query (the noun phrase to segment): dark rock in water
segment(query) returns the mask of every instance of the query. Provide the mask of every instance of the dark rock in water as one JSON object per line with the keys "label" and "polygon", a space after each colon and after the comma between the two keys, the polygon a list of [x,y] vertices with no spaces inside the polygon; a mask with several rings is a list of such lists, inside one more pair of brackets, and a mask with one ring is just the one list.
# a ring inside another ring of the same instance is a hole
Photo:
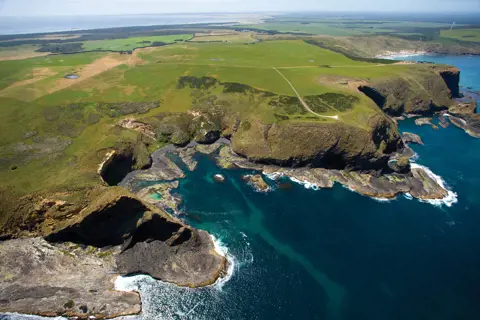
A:
{"label": "dark rock in water", "polygon": [[409,132],[404,132],[402,135],[403,140],[405,144],[411,143],[423,145],[423,142],[420,136],[417,135]]}
{"label": "dark rock in water", "polygon": [[446,117],[442,114],[440,115],[438,115],[439,125],[443,128],[448,128],[449,126],[449,122],[448,122]]}
{"label": "dark rock in water", "polygon": [[203,231],[192,229],[173,223],[167,223],[157,216],[153,216],[152,219],[148,220],[141,224],[133,235],[125,244],[123,251],[117,258],[118,269],[123,275],[143,273],[164,281],[174,283],[181,286],[196,287],[212,284],[222,275],[226,266],[226,258],[214,252],[214,244],[209,234]]}
{"label": "dark rock in water", "polygon": [[216,182],[221,183],[225,182],[225,180],[226,180],[224,176],[220,174],[216,174],[213,176],[213,180]]}
{"label": "dark rock in water", "polygon": [[258,175],[245,175],[242,177],[244,181],[253,186],[257,191],[262,192],[266,192],[270,190],[270,186],[268,185],[260,174],[256,174]]}
{"label": "dark rock in water", "polygon": [[57,316],[87,318],[94,316],[98,318],[113,318],[126,315],[138,314],[141,310],[141,303],[139,295],[133,292],[122,292],[114,290],[114,282],[119,274],[115,270],[115,264],[114,253],[120,249],[111,249],[107,251],[102,251],[89,247],[85,249],[73,244],[55,245],[50,244],[41,238],[17,239],[0,242],[0,305],[0,312],[12,312],[53,317]]}
{"label": "dark rock in water", "polygon": [[450,121],[456,126],[463,129],[467,133],[471,136],[476,138],[480,138],[480,114],[456,114],[455,116],[451,115],[449,117]]}
{"label": "dark rock in water", "polygon": [[354,171],[337,170],[318,168],[289,168],[253,163],[227,150],[218,154],[222,159],[217,158],[218,163],[227,162],[235,163],[237,167],[258,170],[268,174],[274,174],[277,176],[285,176],[289,177],[294,181],[303,182],[307,181],[316,188],[332,188],[335,183],[339,183],[358,193],[371,197],[391,199],[402,193],[410,193],[413,197],[421,199],[442,199],[447,195],[447,191],[430,174],[427,169],[411,164],[411,170],[406,172],[408,160],[416,154],[409,147],[405,147],[393,155],[397,166],[396,170],[405,172],[379,175]]}
{"label": "dark rock in water", "polygon": [[433,129],[438,129],[438,126],[435,125],[431,123],[432,118],[424,117],[423,118],[419,118],[415,120],[415,124],[418,126],[426,125],[430,125]]}

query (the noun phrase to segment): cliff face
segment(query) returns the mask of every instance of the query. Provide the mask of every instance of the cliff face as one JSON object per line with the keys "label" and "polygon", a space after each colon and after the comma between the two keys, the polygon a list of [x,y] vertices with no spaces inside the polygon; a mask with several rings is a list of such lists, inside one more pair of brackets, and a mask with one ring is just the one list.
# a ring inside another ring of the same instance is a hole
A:
{"label": "cliff face", "polygon": [[232,136],[232,148],[236,153],[245,157],[252,161],[261,163],[295,167],[309,165],[315,167],[338,169],[379,170],[387,168],[388,154],[402,147],[402,142],[395,124],[384,116],[379,114],[370,120],[368,128],[355,127],[339,122],[324,123],[320,122],[281,123],[266,125],[258,121],[253,121],[241,124],[238,131]]}
{"label": "cliff face", "polygon": [[[41,237],[53,244],[73,243],[94,248],[106,248],[122,246],[122,252],[117,257],[117,272],[121,274],[145,273],[162,280],[193,287],[213,283],[225,268],[226,259],[215,252],[213,242],[207,233],[191,228],[157,208],[143,202],[133,194],[121,187],[101,187],[87,192],[85,201],[76,203],[53,199],[47,200],[39,196],[28,199],[34,204],[30,207],[24,206],[19,208],[18,218],[12,217],[0,230],[4,239],[24,237]],[[173,266],[182,266],[178,270]]]}
{"label": "cliff face", "polygon": [[452,104],[451,100],[452,96],[458,95],[458,74],[453,69],[443,70],[435,70],[435,72],[424,72],[410,76],[399,77],[370,83],[359,87],[359,90],[370,98],[386,113],[393,116],[399,116],[405,113],[427,115],[437,111],[445,110]]}
{"label": "cliff face", "polygon": [[444,70],[439,70],[438,73],[442,78],[445,82],[451,93],[451,98],[456,98],[460,97],[459,85],[460,77],[460,72],[457,68],[453,67],[449,67],[451,68],[447,68]]}

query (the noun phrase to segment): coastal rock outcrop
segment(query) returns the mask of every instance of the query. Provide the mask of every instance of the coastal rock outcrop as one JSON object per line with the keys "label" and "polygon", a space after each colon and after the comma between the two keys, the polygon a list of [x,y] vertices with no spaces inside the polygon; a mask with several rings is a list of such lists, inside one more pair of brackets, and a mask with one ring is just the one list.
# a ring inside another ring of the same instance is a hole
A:
{"label": "coastal rock outcrop", "polygon": [[101,251],[90,247],[82,247],[72,244],[53,245],[41,238],[31,238],[29,239],[18,239],[0,242],[0,308],[0,312],[15,312],[25,314],[33,314],[51,317],[57,316],[74,317],[81,319],[87,319],[94,317],[99,319],[116,317],[141,313],[141,302],[138,294],[131,292],[120,292],[114,290],[114,281],[119,274],[116,271],[114,255],[120,249],[113,248]]}
{"label": "coastal rock outcrop", "polygon": [[225,272],[227,261],[225,257],[215,252],[213,242],[209,234],[203,231],[192,229],[177,223],[169,222],[157,215],[143,221],[125,244],[121,254],[117,258],[118,271],[123,274],[148,274],[157,279],[182,286],[197,287],[212,284]]}
{"label": "coastal rock outcrop", "polygon": [[240,126],[238,130],[232,137],[232,150],[253,162],[283,166],[296,167],[308,165],[325,168],[340,169],[380,170],[387,167],[388,155],[403,146],[398,130],[394,122],[379,114],[370,119],[370,128],[363,128],[335,122],[301,122],[297,123],[289,122],[284,123],[264,124],[259,121],[249,121],[248,126],[244,124]]}
{"label": "coastal rock outcrop", "polygon": [[[417,114],[428,115],[437,111],[446,110],[452,103],[452,92],[450,86],[455,91],[455,77],[448,79],[448,84],[440,74],[441,71],[434,72],[430,71],[412,75],[411,77],[401,77],[378,81],[373,81],[366,85],[359,86],[359,90],[374,101],[383,111],[392,116],[400,116],[403,114]],[[456,84],[458,88],[458,78]]]}
{"label": "coastal rock outcrop", "polygon": [[[140,312],[138,295],[111,292],[115,275],[145,273],[162,280],[193,287],[213,283],[222,275],[226,264],[226,258],[215,251],[212,238],[206,233],[187,226],[163,211],[143,201],[122,187],[98,187],[87,192],[85,201],[75,205],[67,201],[58,199],[32,198],[33,203],[18,220],[12,219],[2,226],[1,233],[4,241],[0,243],[0,274],[9,279],[13,277],[17,282],[0,282],[0,312],[19,312],[46,315],[62,314],[87,318],[91,316],[102,318]],[[29,283],[21,284],[25,265],[32,273],[31,278],[26,278]],[[44,238],[25,240],[7,240],[25,235]],[[40,255],[30,257],[32,252]],[[2,262],[11,261],[11,266]]]}
{"label": "coastal rock outcrop", "polygon": [[480,138],[480,114],[476,113],[477,109],[477,105],[475,101],[471,101],[458,104],[449,108],[449,112],[445,116],[449,118],[451,123],[458,127],[462,129],[471,136],[476,138]]}
{"label": "coastal rock outcrop", "polygon": [[455,116],[451,115],[449,117],[451,123],[452,123],[456,126],[462,129],[471,136],[476,138],[480,138],[480,114],[456,114]]}
{"label": "coastal rock outcrop", "polygon": [[420,136],[417,135],[409,132],[405,132],[402,134],[402,138],[405,144],[406,144],[410,143],[423,145],[424,144]]}
{"label": "coastal rock outcrop", "polygon": [[460,103],[450,107],[448,111],[452,114],[475,114],[477,109],[477,105],[476,102],[472,101],[470,102]]}
{"label": "coastal rock outcrop", "polygon": [[441,67],[437,67],[437,71],[444,81],[449,89],[452,98],[456,98],[460,97],[460,91],[459,87],[460,77],[460,71],[458,68],[454,67],[449,67],[442,69]]}
{"label": "coastal rock outcrop", "polygon": [[435,125],[431,122],[432,118],[427,117],[423,117],[421,118],[415,119],[415,124],[418,126],[428,125],[432,127],[434,129],[438,129],[438,126]]}
{"label": "coastal rock outcrop", "polygon": [[[414,197],[420,199],[438,200],[446,197],[448,191],[443,188],[424,168],[417,166],[401,173],[395,173],[379,175],[355,171],[351,171],[317,168],[288,168],[271,165],[253,163],[235,154],[231,151],[229,146],[225,146],[218,155],[217,160],[217,164],[229,166],[233,164],[237,167],[262,171],[265,174],[272,178],[287,177],[297,182],[307,184],[311,187],[318,188],[332,188],[335,182],[339,183],[356,192],[371,197],[389,199],[394,198],[398,195],[408,193]],[[410,165],[407,160],[406,165],[410,169]],[[403,156],[404,160],[409,159]]]}
{"label": "coastal rock outcrop", "polygon": [[253,186],[254,189],[259,192],[266,192],[270,190],[270,186],[268,185],[260,174],[257,174],[253,175],[244,175],[242,178],[244,181]]}

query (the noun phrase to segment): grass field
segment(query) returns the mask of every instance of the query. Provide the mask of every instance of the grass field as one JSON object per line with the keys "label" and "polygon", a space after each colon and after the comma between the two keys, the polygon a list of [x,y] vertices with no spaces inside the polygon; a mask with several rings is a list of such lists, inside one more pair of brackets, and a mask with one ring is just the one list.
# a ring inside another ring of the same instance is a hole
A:
{"label": "grass field", "polygon": [[463,41],[476,42],[480,42],[480,28],[478,29],[461,29],[445,30],[441,30],[441,37],[445,38],[449,38]]}
{"label": "grass field", "polygon": [[34,57],[43,56],[47,55],[49,53],[38,52],[34,51],[39,48],[34,45],[18,45],[20,46],[6,47],[0,47],[0,61],[5,60],[20,60]]}
{"label": "grass field", "polygon": [[266,22],[268,23],[249,25],[240,25],[236,27],[241,28],[253,28],[263,30],[272,30],[285,33],[303,33],[319,35],[340,36],[348,36],[357,35],[361,33],[355,31],[337,27],[322,23],[309,23],[309,24],[290,22],[286,23],[282,23]]}
{"label": "grass field", "polygon": [[[339,121],[358,127],[367,126],[371,115],[381,112],[377,106],[357,90],[356,83],[391,77],[402,77],[428,67],[420,65],[381,65],[351,60],[342,55],[301,41],[263,41],[252,44],[236,43],[207,43],[183,42],[161,47],[138,49],[131,55],[96,52],[51,56],[12,61],[0,61],[0,116],[4,124],[0,128],[0,154],[0,185],[14,185],[17,191],[25,193],[46,189],[66,187],[74,181],[76,186],[98,183],[97,166],[105,153],[100,151],[119,142],[136,141],[138,134],[132,131],[120,129],[114,125],[122,118],[133,115],[138,119],[149,119],[165,112],[182,112],[207,106],[213,101],[227,107],[244,118],[255,118],[265,123],[288,121],[313,121],[332,122],[337,121],[317,117],[306,111],[298,101],[291,87],[273,68],[278,69],[292,84],[303,98],[321,115],[339,115]],[[337,104],[339,97],[345,97],[352,105],[347,108]],[[77,80],[64,79],[64,75],[72,72],[81,75]],[[179,86],[182,77],[192,82]],[[180,38],[172,35],[171,41]]]}
{"label": "grass field", "polygon": [[250,32],[240,32],[242,33],[219,34],[195,34],[194,38],[190,41],[195,42],[217,42],[238,43],[252,43],[258,40],[254,37],[254,33]]}
{"label": "grass field", "polygon": [[187,40],[192,38],[194,36],[191,34],[181,34],[177,35],[160,36],[146,37],[134,37],[122,39],[104,40],[99,40],[89,41],[83,42],[84,51],[104,50],[113,51],[130,51],[136,48],[144,47],[148,47],[155,42],[172,43],[176,41],[182,41]]}
{"label": "grass field", "polygon": [[295,21],[295,19],[282,18],[278,18],[261,24],[247,25],[238,25],[237,28],[253,28],[261,30],[270,30],[285,33],[304,33],[316,35],[337,36],[350,36],[370,34],[412,34],[415,29],[429,29],[450,28],[449,24],[442,23],[420,22],[388,21],[366,20],[319,19],[311,19]]}

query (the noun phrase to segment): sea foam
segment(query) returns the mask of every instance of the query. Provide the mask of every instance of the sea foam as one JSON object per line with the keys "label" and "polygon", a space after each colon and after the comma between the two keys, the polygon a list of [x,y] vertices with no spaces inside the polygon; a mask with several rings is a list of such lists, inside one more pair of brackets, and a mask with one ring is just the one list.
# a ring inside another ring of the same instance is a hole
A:
{"label": "sea foam", "polygon": [[234,256],[229,254],[228,251],[228,247],[227,247],[218,239],[214,236],[210,235],[214,244],[214,248],[216,253],[226,258],[227,260],[227,271],[225,276],[223,277],[218,278],[216,282],[212,285],[220,289],[230,280],[233,275],[235,268],[236,261]]}
{"label": "sea foam", "polygon": [[318,190],[320,189],[317,184],[309,182],[310,181],[304,180],[302,181],[298,179],[291,177],[288,178],[291,180],[291,181],[304,186],[307,189]]}
{"label": "sea foam", "polygon": [[427,200],[420,200],[418,201],[429,203],[436,206],[440,206],[444,205],[450,208],[454,204],[458,202],[458,198],[456,193],[448,189],[445,185],[445,181],[439,176],[432,172],[429,168],[415,163],[411,163],[411,168],[423,169],[431,179],[432,179],[440,186],[447,191],[447,195],[443,199]]}

